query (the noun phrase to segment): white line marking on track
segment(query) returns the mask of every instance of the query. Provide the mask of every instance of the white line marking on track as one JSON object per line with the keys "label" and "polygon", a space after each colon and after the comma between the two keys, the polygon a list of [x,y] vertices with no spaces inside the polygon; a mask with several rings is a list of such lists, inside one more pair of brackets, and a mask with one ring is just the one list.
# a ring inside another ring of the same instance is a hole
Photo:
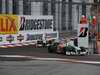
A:
{"label": "white line marking on track", "polygon": [[35,43],[28,43],[31,45],[35,45]]}
{"label": "white line marking on track", "polygon": [[7,47],[15,47],[15,45],[7,45]]}
{"label": "white line marking on track", "polygon": [[83,60],[85,61],[73,59],[68,59],[56,58],[43,58],[31,56],[27,56],[19,55],[0,55],[0,57],[12,57],[23,58],[27,58],[35,60],[39,60],[48,61],[60,61],[71,62],[75,63],[73,62],[77,63],[81,63],[92,64],[100,64],[100,61],[87,61]]}
{"label": "white line marking on track", "polygon": [[6,46],[0,46],[0,48],[9,48]]}
{"label": "white line marking on track", "polygon": [[26,56],[18,55],[0,55],[0,57],[15,57],[20,58],[24,57],[28,58],[30,56]]}
{"label": "white line marking on track", "polygon": [[15,45],[18,46],[22,46],[24,45],[18,44]]}
{"label": "white line marking on track", "polygon": [[31,42],[29,43],[19,43],[12,45],[13,44],[5,45],[0,45],[0,48],[6,48],[13,47],[22,46],[35,45],[35,43]]}
{"label": "white line marking on track", "polygon": [[30,44],[23,43],[25,44],[21,44],[27,46]]}

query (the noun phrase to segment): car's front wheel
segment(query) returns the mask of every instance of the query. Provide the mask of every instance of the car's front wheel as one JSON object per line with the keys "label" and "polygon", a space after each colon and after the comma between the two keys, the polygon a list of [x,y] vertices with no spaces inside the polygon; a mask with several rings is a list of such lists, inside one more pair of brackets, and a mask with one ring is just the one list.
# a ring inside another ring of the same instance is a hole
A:
{"label": "car's front wheel", "polygon": [[53,53],[53,49],[52,46],[48,46],[48,51],[49,53]]}
{"label": "car's front wheel", "polygon": [[69,55],[67,56],[71,55],[71,52],[69,48],[68,47],[64,47],[63,50],[63,54],[65,55]]}

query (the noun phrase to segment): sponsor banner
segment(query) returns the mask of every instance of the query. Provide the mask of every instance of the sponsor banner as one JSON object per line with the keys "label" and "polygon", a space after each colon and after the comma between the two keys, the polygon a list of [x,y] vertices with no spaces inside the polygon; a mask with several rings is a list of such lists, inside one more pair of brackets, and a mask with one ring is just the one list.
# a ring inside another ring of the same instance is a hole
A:
{"label": "sponsor banner", "polygon": [[16,15],[0,15],[0,45],[7,44],[13,44],[20,43],[31,42],[35,42],[37,40],[43,40],[41,39],[46,40],[47,38],[45,37],[50,36],[52,37],[50,38],[58,38],[58,32],[53,31],[53,16],[32,16]]}
{"label": "sponsor banner", "polygon": [[43,38],[43,34],[27,34],[27,38],[26,41],[38,40],[42,40]]}
{"label": "sponsor banner", "polygon": [[[23,39],[20,34],[8,34],[4,35],[0,35],[0,37],[3,37],[2,42],[0,42],[0,45],[10,44],[14,44],[23,42],[23,40],[21,39]],[[22,36],[25,36],[23,33]],[[21,38],[20,39],[20,37],[21,37]]]}
{"label": "sponsor banner", "polygon": [[46,36],[46,38],[50,37],[55,38],[57,37],[57,33],[47,33]]}
{"label": "sponsor banner", "polygon": [[18,33],[18,16],[14,15],[0,15],[0,34],[14,34]]}
{"label": "sponsor banner", "polygon": [[9,41],[7,42],[12,43],[13,40],[14,42],[14,36],[13,35],[9,35],[6,37],[6,41]]}
{"label": "sponsor banner", "polygon": [[0,38],[2,41],[1,40],[0,45],[7,44],[14,44],[19,43],[32,42],[36,42],[36,40],[47,40],[50,38],[48,37],[49,35],[51,39],[58,39],[58,33],[56,32],[51,31],[53,32],[49,32],[49,31],[45,33],[43,32],[30,32],[22,31],[24,32],[20,32],[19,34],[9,34],[0,36]]}
{"label": "sponsor banner", "polygon": [[0,37],[0,42],[2,42],[3,41],[3,37]]}
{"label": "sponsor banner", "polygon": [[45,29],[49,30],[47,29],[53,30],[53,16],[25,16],[21,15],[23,16],[19,16],[20,23],[19,27],[19,31],[23,31],[34,30],[47,30]]}
{"label": "sponsor banner", "polygon": [[88,28],[88,24],[79,24],[78,27],[78,47],[82,47],[80,46],[88,48],[89,45],[88,40],[89,40],[88,37],[88,30],[89,32]]}
{"label": "sponsor banner", "polygon": [[17,37],[17,39],[20,43],[21,42],[24,40],[24,35],[23,34],[19,34]]}

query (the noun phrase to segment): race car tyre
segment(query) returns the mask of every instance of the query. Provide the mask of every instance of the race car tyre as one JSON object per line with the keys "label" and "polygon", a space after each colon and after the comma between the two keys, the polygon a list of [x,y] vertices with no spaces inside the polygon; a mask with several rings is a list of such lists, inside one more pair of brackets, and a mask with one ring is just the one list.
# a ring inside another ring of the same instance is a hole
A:
{"label": "race car tyre", "polygon": [[42,44],[43,48],[46,47],[46,43],[44,43]]}
{"label": "race car tyre", "polygon": [[53,49],[52,46],[48,46],[48,51],[49,53],[53,53]]}
{"label": "race car tyre", "polygon": [[63,54],[66,55],[66,51],[67,53],[66,48],[67,47],[64,47],[63,50]]}
{"label": "race car tyre", "polygon": [[69,55],[67,56],[71,55],[71,52],[66,51],[65,55]]}

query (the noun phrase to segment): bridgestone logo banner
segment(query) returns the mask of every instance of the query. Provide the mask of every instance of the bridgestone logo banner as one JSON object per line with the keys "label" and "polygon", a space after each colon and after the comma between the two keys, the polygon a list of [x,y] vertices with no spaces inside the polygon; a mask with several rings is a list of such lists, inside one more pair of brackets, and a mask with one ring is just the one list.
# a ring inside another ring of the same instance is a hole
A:
{"label": "bridgestone logo banner", "polygon": [[88,36],[88,30],[89,32],[88,28],[88,24],[79,24],[78,27],[78,47],[84,47],[88,48],[88,39],[89,41]]}
{"label": "bridgestone logo banner", "polygon": [[39,17],[31,16],[19,16],[20,18],[20,26],[19,24],[20,28],[19,26],[19,31],[23,31],[32,30],[39,30],[52,29],[53,31],[53,17],[49,16],[37,16]]}

